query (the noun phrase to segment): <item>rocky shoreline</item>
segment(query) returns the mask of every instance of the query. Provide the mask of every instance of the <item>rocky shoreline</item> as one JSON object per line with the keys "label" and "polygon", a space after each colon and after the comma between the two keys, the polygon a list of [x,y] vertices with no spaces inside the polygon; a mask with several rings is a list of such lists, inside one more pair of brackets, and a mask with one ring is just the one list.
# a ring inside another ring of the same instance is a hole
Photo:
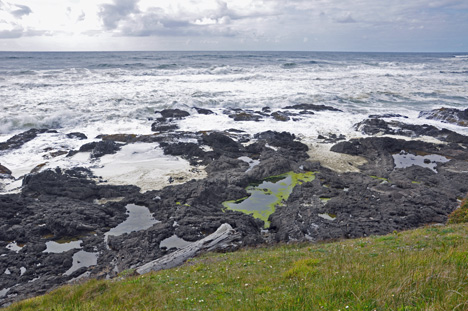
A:
{"label": "rocky shoreline", "polygon": [[[153,135],[101,135],[98,142],[84,144],[77,150],[68,150],[66,157],[88,152],[91,159],[118,152],[123,146],[136,143],[159,143],[165,154],[187,159],[193,167],[203,167],[207,174],[205,178],[174,183],[160,190],[153,190],[142,193],[136,185],[108,185],[86,168],[59,169],[38,169],[23,178],[21,192],[0,195],[0,306],[44,293],[58,286],[85,278],[111,278],[128,269],[134,269],[177,250],[185,243],[196,242],[215,232],[222,224],[228,224],[238,233],[236,241],[230,241],[227,249],[271,243],[301,241],[318,241],[386,234],[390,232],[409,229],[428,224],[443,224],[468,191],[468,137],[452,131],[427,125],[415,125],[385,119],[405,116],[372,116],[355,126],[365,137],[347,140],[339,133],[317,138],[335,155],[359,159],[356,163],[346,163],[354,169],[337,170],[313,157],[314,147],[306,144],[287,132],[266,131],[252,135],[235,130],[190,133],[177,131],[177,124],[190,114],[181,110],[170,109],[159,112],[161,116],[152,121]],[[303,173],[314,172],[314,180],[297,184],[269,218],[270,224],[266,229],[264,222],[245,213],[226,209],[224,202],[248,197],[247,186],[287,172]],[[263,118],[274,118],[279,123],[324,110],[340,112],[337,108],[314,105],[297,105],[273,112],[267,107],[260,111],[226,110],[225,114],[236,120],[257,122]],[[154,218],[147,228],[132,227],[117,234],[111,232],[134,216],[128,206],[140,206],[148,210]],[[434,118],[464,126],[468,120],[468,110],[439,109],[432,112],[421,112],[421,118]],[[0,144],[0,152],[16,148],[50,130],[33,128]],[[10,170],[0,164],[0,178],[13,178]],[[198,113],[207,115],[214,112],[197,107]],[[69,133],[74,139],[83,139],[83,133]],[[431,142],[419,140],[423,136],[433,138]]]}

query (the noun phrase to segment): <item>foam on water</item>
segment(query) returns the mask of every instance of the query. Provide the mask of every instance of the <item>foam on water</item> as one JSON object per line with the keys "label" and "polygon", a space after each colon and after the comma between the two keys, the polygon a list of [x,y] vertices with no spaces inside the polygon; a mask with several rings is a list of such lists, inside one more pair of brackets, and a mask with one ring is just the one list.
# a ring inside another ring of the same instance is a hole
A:
{"label": "foam on water", "polygon": [[99,161],[99,166],[92,169],[93,173],[105,179],[108,184],[125,185],[131,184],[140,187],[142,191],[155,190],[160,189],[170,184],[182,183],[192,179],[204,178],[206,174],[203,168],[194,169],[190,166],[189,162],[178,157],[164,155],[162,149],[158,148],[158,144],[144,143],[137,143],[129,145],[123,146],[121,150],[115,154],[103,156]]}
{"label": "foam on water", "polygon": [[[167,108],[180,108],[190,112],[191,116],[177,123],[182,131],[221,130],[236,128],[251,134],[271,130],[291,132],[311,146],[318,135],[343,134],[350,138],[361,136],[352,126],[372,114],[398,113],[409,117],[402,122],[414,124],[428,124],[449,129],[467,135],[468,129],[434,120],[418,119],[419,111],[442,107],[465,108],[468,101],[468,86],[465,72],[468,72],[468,59],[462,55],[440,54],[269,52],[194,52],[12,53],[1,52],[2,67],[0,71],[0,100],[2,107],[0,118],[0,143],[29,128],[42,128],[57,129],[59,133],[43,133],[19,149],[0,153],[0,163],[10,169],[16,179],[1,180],[3,191],[19,191],[22,177],[40,164],[45,168],[85,166],[113,184],[136,184],[144,190],[159,189],[167,185],[170,176],[181,182],[194,178],[203,178],[203,172],[193,171],[186,161],[179,158],[166,156],[156,144],[136,144],[125,146],[116,155],[107,155],[96,161],[90,161],[89,154],[84,153],[68,158],[64,155],[52,157],[51,152],[78,149],[82,144],[96,140],[96,135],[121,133],[138,134],[150,134],[155,111]],[[266,106],[275,111],[287,106],[300,103],[323,104],[341,109],[343,113],[325,111],[301,117],[300,121],[277,122],[270,118],[257,122],[237,122],[221,112],[228,107],[258,110]],[[90,138],[83,141],[67,138],[65,133],[82,132]],[[217,115],[199,115],[193,107],[204,107],[215,111]]]}
{"label": "foam on water", "polygon": [[[441,105],[460,106],[467,102],[465,76],[449,73],[468,71],[468,65],[465,59],[446,54],[423,55],[401,54],[291,53],[253,53],[248,58],[246,53],[146,53],[123,53],[29,54],[32,59],[27,66],[17,60],[8,60],[6,67],[11,66],[10,70],[1,72],[2,104],[5,112],[0,117],[0,131],[7,132],[33,127],[65,128],[90,126],[108,120],[138,123],[146,120],[149,111],[176,105],[189,107],[193,106],[218,107],[257,107],[268,106],[279,108],[293,102],[326,103],[353,113],[361,109],[368,112],[378,107],[394,110],[406,105],[413,109],[419,104],[423,104],[426,109]],[[434,94],[424,99],[416,94]],[[295,64],[286,68],[283,64]],[[130,58],[139,58],[136,62]]]}

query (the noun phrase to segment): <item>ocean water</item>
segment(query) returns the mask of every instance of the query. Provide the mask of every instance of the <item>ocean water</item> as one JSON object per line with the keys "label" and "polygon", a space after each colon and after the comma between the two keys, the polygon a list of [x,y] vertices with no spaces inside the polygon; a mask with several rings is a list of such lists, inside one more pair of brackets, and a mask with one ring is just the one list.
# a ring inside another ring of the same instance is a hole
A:
{"label": "ocean water", "polygon": [[[463,54],[373,53],[285,52],[64,52],[57,53],[43,52],[26,53],[18,52],[0,52],[0,142],[30,128],[43,128],[56,129],[59,134],[43,134],[19,150],[0,154],[0,163],[11,169],[17,178],[44,160],[46,155],[39,150],[77,148],[85,142],[66,138],[65,133],[78,131],[86,134],[91,142],[96,135],[117,133],[150,134],[154,111],[166,108],[180,108],[190,112],[191,116],[179,123],[180,130],[191,131],[236,128],[252,133],[270,129],[293,132],[300,137],[313,138],[320,134],[344,134],[350,137],[359,135],[352,126],[370,114],[397,113],[408,117],[405,122],[419,124],[426,123],[468,134],[468,129],[430,120],[418,119],[419,111],[442,107],[468,108],[468,56]],[[298,121],[280,122],[269,120],[258,122],[235,122],[221,112],[226,108],[259,109],[268,105],[273,111],[286,106],[300,103],[323,104],[342,109],[344,113],[320,112]],[[50,165],[66,166],[81,165],[84,159],[59,159],[45,161]],[[201,107],[213,110],[216,115],[198,115],[193,107]]]}

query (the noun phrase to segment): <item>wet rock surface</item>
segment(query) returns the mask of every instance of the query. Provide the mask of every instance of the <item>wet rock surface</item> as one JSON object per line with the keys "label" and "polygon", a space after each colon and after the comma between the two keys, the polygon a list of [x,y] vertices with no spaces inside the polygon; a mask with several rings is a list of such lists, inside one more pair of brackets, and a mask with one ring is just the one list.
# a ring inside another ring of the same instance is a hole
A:
{"label": "wet rock surface", "polygon": [[441,108],[428,111],[424,111],[419,114],[419,117],[434,120],[440,120],[440,121],[466,127],[468,126],[468,109],[462,110],[457,109],[453,108],[446,108]]}
{"label": "wet rock surface", "polygon": [[283,108],[282,110],[272,111],[270,107],[263,107],[261,111],[253,110],[245,110],[237,108],[232,108],[226,109],[222,112],[227,115],[235,121],[250,121],[259,122],[264,121],[267,119],[271,119],[280,122],[286,122],[291,120],[296,121],[302,120],[304,115],[312,115],[316,112],[329,111],[338,112],[342,111],[331,106],[308,104],[296,104],[298,105],[288,106]]}
{"label": "wet rock surface", "polygon": [[78,132],[71,132],[73,133],[69,133],[65,135],[69,138],[73,138],[81,140],[87,139],[88,138],[85,134]]}
{"label": "wet rock surface", "polygon": [[[331,151],[366,157],[368,163],[360,167],[362,173],[337,173],[317,165],[317,178],[313,181],[296,187],[286,203],[271,216],[271,230],[276,241],[295,240],[322,240],[342,238],[350,238],[381,234],[418,227],[424,224],[445,223],[448,214],[458,206],[457,198],[464,197],[468,191],[468,186],[464,180],[468,177],[468,155],[464,149],[458,145],[443,145],[381,137],[374,137],[338,143]],[[415,154],[434,154],[446,156],[450,161],[437,165],[437,172],[417,165],[412,165],[406,168],[396,168],[393,155],[403,150]]]}
{"label": "wet rock surface", "polygon": [[[189,242],[199,241],[216,231],[224,223],[236,230],[236,240],[232,242],[232,249],[266,243],[301,241],[316,241],[374,235],[413,228],[426,224],[445,222],[448,214],[458,206],[457,199],[468,194],[468,149],[467,136],[425,125],[419,126],[393,121],[386,121],[381,118],[367,119],[355,126],[367,135],[387,134],[404,136],[406,140],[380,136],[346,140],[345,136],[333,134],[316,138],[319,143],[334,143],[331,152],[362,157],[368,161],[359,167],[359,172],[339,173],[324,167],[308,155],[309,147],[289,132],[266,131],[253,135],[234,129],[218,132],[185,133],[172,131],[151,135],[113,134],[100,136],[101,141],[83,145],[80,150],[98,156],[115,152],[124,144],[157,142],[164,153],[186,159],[195,167],[205,166],[206,178],[142,193],[136,185],[114,186],[104,184],[86,168],[51,169],[27,175],[24,179],[21,193],[0,195],[0,290],[8,290],[0,300],[0,305],[40,294],[81,277],[98,278],[114,277],[123,270],[136,268],[176,251],[176,247],[161,247],[161,243],[174,236]],[[270,226],[266,233],[263,221],[241,212],[226,209],[222,203],[247,197],[246,187],[261,181],[291,171],[298,173],[314,172],[315,180],[298,184],[270,217]],[[131,217],[128,206],[133,204],[147,209],[155,221],[144,229],[134,228],[122,234],[110,234],[113,230]],[[58,253],[47,252],[47,243],[52,241],[64,244],[73,242],[79,246]],[[437,138],[441,143],[431,143],[412,139],[423,135]],[[398,167],[397,155],[405,155],[410,164]],[[172,111],[162,118],[180,118],[184,113]],[[316,109],[329,109],[299,105],[291,110]],[[76,266],[77,258],[89,258],[89,262],[81,266]],[[265,110],[259,116],[270,117],[271,109]],[[444,161],[431,160],[430,154],[442,157]],[[418,162],[411,160],[418,157],[425,157]],[[255,159],[255,165],[248,164]]]}
{"label": "wet rock surface", "polygon": [[12,174],[11,170],[10,170],[6,167],[0,164],[0,178],[11,178],[11,174]]}
{"label": "wet rock surface", "polygon": [[7,142],[0,143],[0,151],[5,150],[13,149],[17,149],[21,147],[21,146],[29,141],[33,140],[35,138],[40,134],[45,133],[49,131],[48,129],[31,129],[29,130],[19,134],[15,135],[6,141]]}
{"label": "wet rock surface", "polygon": [[434,126],[426,124],[420,125],[409,124],[397,121],[387,121],[377,118],[370,118],[372,119],[367,119],[355,125],[356,130],[368,135],[384,134],[389,135],[397,135],[416,138],[422,136],[430,136],[446,142],[459,143],[468,143],[468,137],[457,133],[447,129],[440,129]]}
{"label": "wet rock surface", "polygon": [[307,104],[296,104],[294,105],[284,107],[284,109],[302,110],[305,111],[331,111],[339,112],[343,111],[334,107],[325,105]]}
{"label": "wet rock surface", "polygon": [[165,109],[161,111],[156,111],[156,113],[160,113],[161,114],[163,118],[167,119],[171,118],[176,119],[181,119],[186,117],[190,115],[190,113],[186,111],[178,109]]}
{"label": "wet rock surface", "polygon": [[206,115],[215,114],[212,110],[211,110],[203,108],[194,107],[194,109],[198,112],[196,113]]}

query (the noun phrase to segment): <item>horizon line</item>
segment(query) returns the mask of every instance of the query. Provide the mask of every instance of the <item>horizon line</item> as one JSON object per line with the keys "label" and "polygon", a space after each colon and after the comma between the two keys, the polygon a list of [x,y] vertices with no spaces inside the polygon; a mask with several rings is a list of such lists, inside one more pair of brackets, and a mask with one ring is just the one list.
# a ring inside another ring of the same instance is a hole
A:
{"label": "horizon line", "polygon": [[220,52],[265,52],[269,53],[274,52],[281,52],[304,53],[377,53],[387,53],[416,54],[463,54],[468,53],[468,51],[362,51],[320,50],[82,50],[32,50],[28,51],[24,50],[0,50],[0,53],[108,53],[112,52],[117,53],[149,52]]}

